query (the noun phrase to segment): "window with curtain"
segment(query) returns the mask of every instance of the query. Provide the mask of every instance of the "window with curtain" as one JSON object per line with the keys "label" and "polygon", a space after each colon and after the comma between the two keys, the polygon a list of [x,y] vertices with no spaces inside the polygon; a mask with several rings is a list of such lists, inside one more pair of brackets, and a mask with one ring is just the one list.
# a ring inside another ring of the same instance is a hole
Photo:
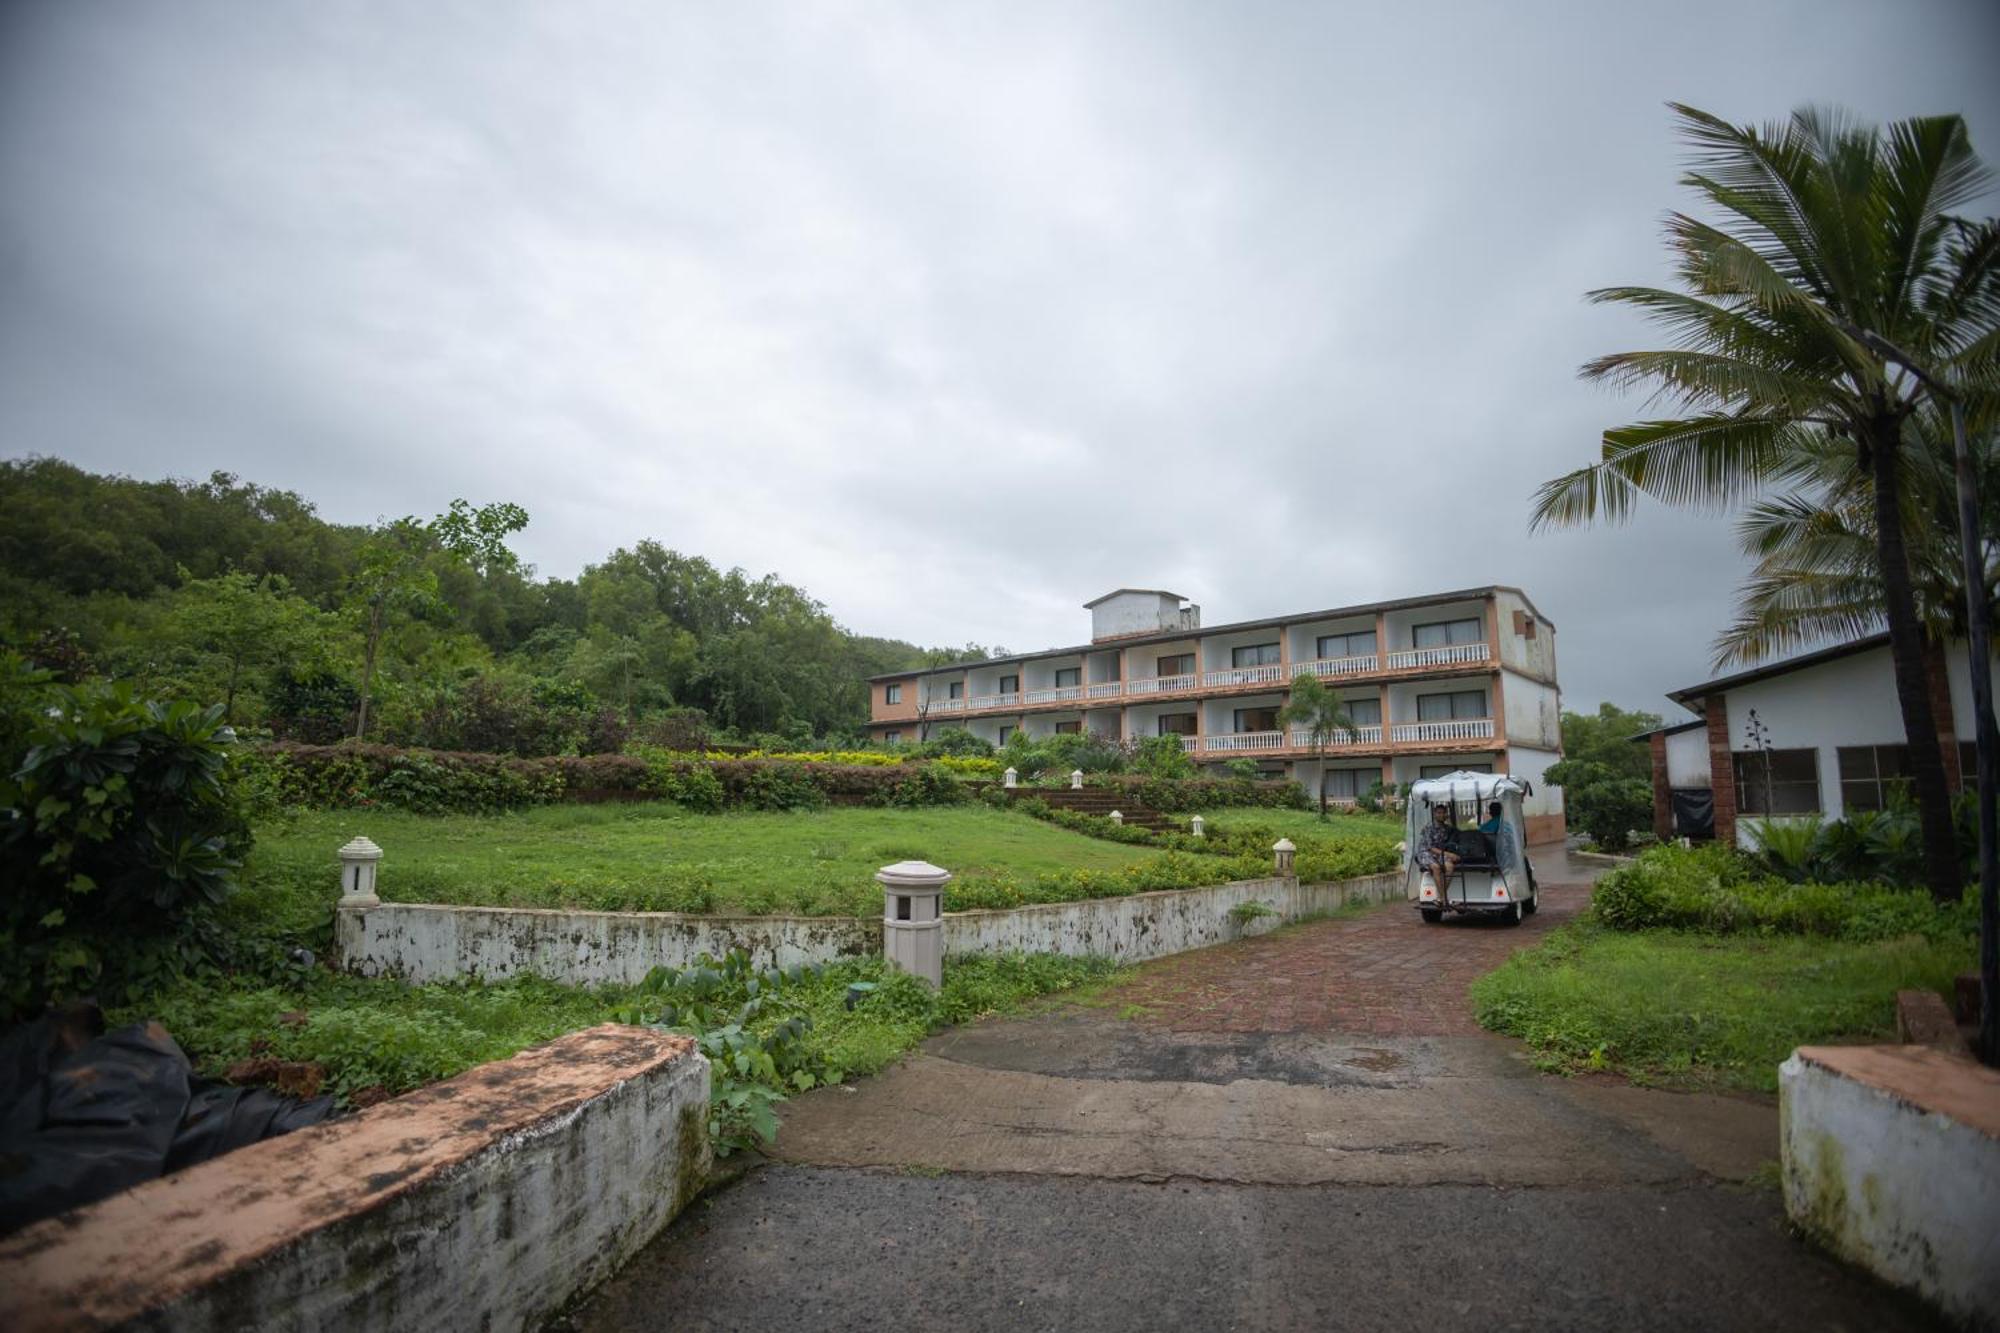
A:
{"label": "window with curtain", "polygon": [[1432,721],[1482,719],[1489,717],[1485,690],[1471,690],[1421,695],[1417,699],[1419,721]]}
{"label": "window with curtain", "polygon": [[1232,666],[1238,668],[1280,664],[1281,658],[1279,643],[1272,643],[1239,646],[1232,649]]}
{"label": "window with curtain", "polygon": [[997,692],[1003,694],[1019,693],[1020,689],[1020,679],[1017,673],[1013,675],[1003,675],[999,677]]}
{"label": "window with curtain", "polygon": [[1376,725],[1382,722],[1381,703],[1379,696],[1372,695],[1342,700],[1342,707],[1357,725]]}
{"label": "window with curtain", "polygon": [[1252,732],[1268,732],[1278,730],[1277,709],[1272,707],[1234,709],[1234,729],[1237,733]]}
{"label": "window with curtain", "polygon": [[1082,725],[1080,721],[1055,722],[1054,727],[1055,734],[1080,734]]}
{"label": "window with curtain", "polygon": [[1380,769],[1335,769],[1324,772],[1322,785],[1324,795],[1333,799],[1353,799],[1365,794],[1374,784],[1380,781]]}
{"label": "window with curtain", "polygon": [[1322,659],[1332,659],[1371,656],[1377,652],[1377,641],[1375,631],[1371,629],[1342,634],[1320,636],[1317,640],[1317,656]]}
{"label": "window with curtain", "polygon": [[1477,617],[1436,622],[1420,623],[1412,626],[1412,646],[1419,649],[1450,646],[1485,641],[1485,630],[1483,620]]}
{"label": "window with curtain", "polygon": [[1192,675],[1195,671],[1195,656],[1191,653],[1157,657],[1156,676],[1161,677]]}
{"label": "window with curtain", "polygon": [[1161,715],[1157,718],[1157,735],[1195,735],[1197,731],[1197,718],[1193,712]]}
{"label": "window with curtain", "polygon": [[1074,687],[1081,684],[1081,668],[1060,668],[1054,672],[1054,684],[1056,688]]}
{"label": "window with curtain", "polygon": [[903,693],[900,684],[885,685],[885,704],[899,704]]}

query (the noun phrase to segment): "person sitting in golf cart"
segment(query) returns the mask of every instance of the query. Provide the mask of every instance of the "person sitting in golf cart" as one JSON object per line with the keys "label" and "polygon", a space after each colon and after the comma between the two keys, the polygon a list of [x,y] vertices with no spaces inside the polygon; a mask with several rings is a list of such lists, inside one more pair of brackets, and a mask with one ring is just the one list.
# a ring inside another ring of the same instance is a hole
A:
{"label": "person sitting in golf cart", "polygon": [[1498,864],[1511,865],[1516,858],[1513,844],[1514,832],[1513,826],[1505,819],[1503,803],[1493,800],[1488,807],[1488,819],[1478,824],[1478,829],[1492,840],[1493,858]]}
{"label": "person sitting in golf cart", "polygon": [[1419,838],[1417,862],[1420,867],[1430,872],[1434,883],[1442,887],[1455,872],[1461,858],[1457,843],[1458,831],[1451,822],[1451,806],[1446,803],[1433,806],[1431,822],[1424,828]]}

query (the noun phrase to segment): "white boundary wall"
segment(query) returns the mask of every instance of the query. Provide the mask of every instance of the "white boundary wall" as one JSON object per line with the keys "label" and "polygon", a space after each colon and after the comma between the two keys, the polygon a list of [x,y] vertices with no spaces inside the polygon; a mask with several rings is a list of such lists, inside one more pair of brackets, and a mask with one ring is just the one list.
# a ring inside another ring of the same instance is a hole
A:
{"label": "white boundary wall", "polygon": [[[396,977],[416,984],[471,976],[491,981],[529,974],[571,985],[633,984],[657,966],[686,967],[704,952],[713,959],[739,947],[759,966],[788,966],[881,954],[882,921],[872,917],[708,917],[669,913],[628,913],[385,903],[341,907],[336,914],[336,954],[341,968],[363,975]],[[1392,873],[1312,886],[1277,877],[1111,898],[946,914],[942,925],[945,957],[1012,951],[1104,956],[1137,961],[1230,941],[1245,933],[1230,909],[1261,901],[1286,922],[1354,903],[1378,903],[1407,897],[1403,874]]]}

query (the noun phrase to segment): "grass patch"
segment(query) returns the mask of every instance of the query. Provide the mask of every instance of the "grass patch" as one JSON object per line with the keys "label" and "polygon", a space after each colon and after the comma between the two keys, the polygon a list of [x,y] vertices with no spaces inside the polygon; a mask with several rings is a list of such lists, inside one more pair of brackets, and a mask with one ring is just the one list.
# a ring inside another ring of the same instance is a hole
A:
{"label": "grass patch", "polygon": [[[371,1086],[398,1094],[597,1023],[655,1017],[634,988],[579,989],[528,977],[499,984],[443,983],[418,986],[313,971],[283,985],[212,979],[183,982],[107,1017],[115,1025],[157,1017],[182,1046],[202,1076],[220,1079],[234,1062],[256,1056],[321,1063],[327,1070],[327,1088],[344,1100]],[[752,1027],[768,1030],[791,1018],[804,1018],[809,1026],[800,1041],[802,1062],[821,1083],[877,1072],[937,1028],[1010,1011],[1043,996],[1093,993],[1127,975],[1106,959],[1007,954],[963,959],[949,964],[939,992],[870,958],[829,966],[789,984]],[[851,1011],[845,1005],[847,986],[859,980],[878,986]],[[740,1005],[742,996],[730,995],[722,1003]]]}
{"label": "grass patch", "polygon": [[1893,1000],[1897,989],[1918,988],[1948,993],[1955,975],[1973,965],[1971,941],[1910,936],[1869,942],[1782,935],[1721,936],[1662,930],[1620,932],[1587,920],[1567,925],[1473,984],[1471,993],[1482,1025],[1526,1040],[1542,1067],[1564,1071],[1609,1070],[1642,1081],[1775,1092],[1778,1066],[1800,1044],[1880,1040],[1893,1033]]}
{"label": "grass patch", "polygon": [[385,900],[475,905],[764,914],[871,915],[881,911],[881,892],[871,876],[886,863],[919,858],[946,867],[965,885],[1080,870],[1111,871],[1151,861],[1157,852],[1094,840],[1047,824],[977,807],[918,809],[837,808],[818,812],[692,814],[666,803],[545,807],[499,815],[424,816],[392,811],[321,811],[296,814],[263,827],[242,879],[242,911],[282,922],[304,935],[330,912],[337,885],[336,847],[361,833],[385,847],[379,891]]}
{"label": "grass patch", "polygon": [[[1302,839],[1334,842],[1367,837],[1403,838],[1404,825],[1401,817],[1394,815],[1333,811],[1322,821],[1316,812],[1274,808],[1239,808],[1201,811],[1206,824],[1232,829],[1269,828],[1273,840],[1282,835],[1302,845]],[[1186,832],[1187,816],[1173,815],[1177,830]]]}

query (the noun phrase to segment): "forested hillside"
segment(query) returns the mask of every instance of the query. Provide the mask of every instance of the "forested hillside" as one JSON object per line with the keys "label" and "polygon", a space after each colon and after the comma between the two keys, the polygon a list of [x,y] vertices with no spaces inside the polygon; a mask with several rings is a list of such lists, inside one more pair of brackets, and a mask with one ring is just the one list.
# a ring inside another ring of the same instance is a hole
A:
{"label": "forested hillside", "polygon": [[693,736],[850,737],[867,715],[866,676],[973,649],[936,650],[845,632],[810,594],[770,576],[755,578],[648,540],[611,553],[573,579],[543,578],[517,561],[507,543],[532,517],[515,505],[456,502],[442,514],[363,527],[326,523],[306,498],[216,473],[204,482],[138,480],[93,474],[53,458],[0,462],[0,632],[6,646],[69,679],[93,674],[132,681],[149,695],[225,703],[235,725],[298,740],[330,741],[364,728],[372,741],[529,754],[615,749],[631,731],[674,742]]}

